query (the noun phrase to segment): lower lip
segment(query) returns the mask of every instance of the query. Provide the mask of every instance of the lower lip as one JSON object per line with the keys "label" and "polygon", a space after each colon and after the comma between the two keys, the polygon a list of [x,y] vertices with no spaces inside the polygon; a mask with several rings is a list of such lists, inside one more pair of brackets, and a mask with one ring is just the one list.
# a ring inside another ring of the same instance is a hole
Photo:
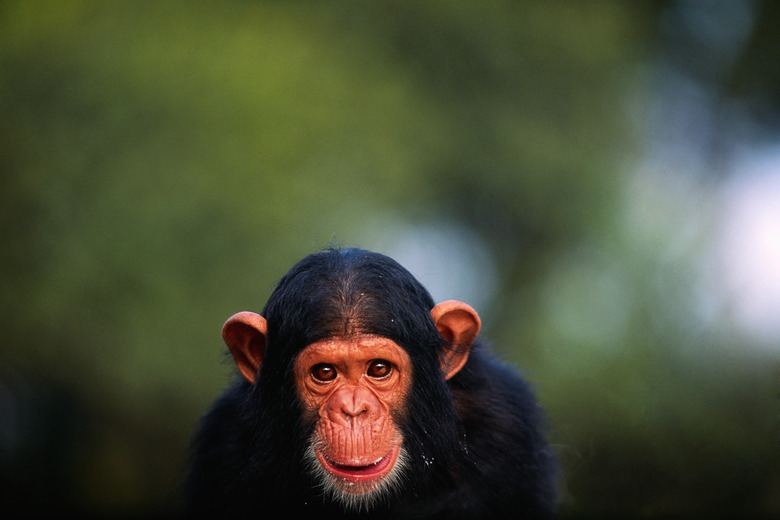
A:
{"label": "lower lip", "polygon": [[366,466],[352,466],[339,464],[329,460],[318,452],[316,454],[322,466],[335,476],[356,482],[372,480],[382,477],[387,474],[394,465],[400,450],[400,446],[394,446],[392,450],[385,456],[374,463]]}

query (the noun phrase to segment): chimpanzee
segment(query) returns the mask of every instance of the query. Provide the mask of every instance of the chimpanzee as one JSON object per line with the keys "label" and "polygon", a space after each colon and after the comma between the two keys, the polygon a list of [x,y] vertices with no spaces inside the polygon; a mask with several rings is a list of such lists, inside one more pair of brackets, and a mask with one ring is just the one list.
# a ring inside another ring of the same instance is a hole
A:
{"label": "chimpanzee", "polygon": [[481,319],[468,304],[451,300],[435,305],[429,293],[409,272],[389,257],[360,249],[331,248],[305,257],[278,282],[261,315],[242,311],[228,319],[221,332],[241,375],[204,417],[192,444],[189,473],[184,486],[187,511],[195,516],[228,518],[310,514],[309,518],[364,516],[374,518],[489,518],[548,519],[555,514],[555,461],[543,433],[543,414],[526,382],[490,354],[477,338]]}

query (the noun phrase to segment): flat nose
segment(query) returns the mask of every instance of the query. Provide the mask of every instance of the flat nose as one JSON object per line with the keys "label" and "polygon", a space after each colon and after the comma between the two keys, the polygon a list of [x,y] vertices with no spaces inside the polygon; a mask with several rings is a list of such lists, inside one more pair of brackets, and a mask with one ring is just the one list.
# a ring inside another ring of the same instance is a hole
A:
{"label": "flat nose", "polygon": [[361,400],[357,398],[358,392],[354,392],[352,401],[346,400],[342,403],[341,409],[344,414],[351,417],[357,417],[361,415],[367,411],[367,407],[365,403]]}
{"label": "flat nose", "polygon": [[377,408],[376,397],[369,391],[361,387],[345,386],[335,392],[330,398],[328,403],[327,412],[330,419],[337,423],[356,427],[364,422],[373,420]]}

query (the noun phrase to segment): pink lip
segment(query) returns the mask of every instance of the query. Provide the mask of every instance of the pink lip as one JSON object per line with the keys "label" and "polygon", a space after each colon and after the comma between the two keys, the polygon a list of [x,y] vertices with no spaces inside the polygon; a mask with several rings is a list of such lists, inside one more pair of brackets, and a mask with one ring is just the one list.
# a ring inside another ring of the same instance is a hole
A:
{"label": "pink lip", "polygon": [[377,479],[388,473],[395,463],[400,449],[400,446],[395,446],[388,454],[372,464],[360,466],[346,465],[337,463],[328,459],[318,452],[316,454],[322,466],[335,476],[357,482]]}

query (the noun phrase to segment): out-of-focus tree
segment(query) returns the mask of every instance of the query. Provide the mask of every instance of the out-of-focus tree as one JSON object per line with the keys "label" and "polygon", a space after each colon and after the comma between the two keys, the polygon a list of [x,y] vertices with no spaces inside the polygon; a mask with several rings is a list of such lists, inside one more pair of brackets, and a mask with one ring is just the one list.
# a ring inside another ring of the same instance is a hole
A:
{"label": "out-of-focus tree", "polygon": [[[371,246],[392,254],[434,285],[436,297],[479,297],[487,334],[501,353],[525,367],[547,409],[564,468],[562,511],[567,514],[772,513],[780,512],[779,463],[774,438],[777,351],[701,308],[702,264],[713,235],[707,218],[719,215],[716,194],[730,173],[721,160],[732,149],[722,146],[737,128],[741,144],[778,130],[778,18],[774,2],[715,2],[707,8],[691,2],[449,2],[445,4],[390,2],[13,2],[0,5],[0,273],[4,338],[0,359],[0,498],[6,505],[111,512],[173,512],[186,443],[198,416],[226,383],[232,369],[221,363],[220,325],[235,310],[260,309],[275,281],[300,256],[332,243]],[[674,153],[700,136],[696,159],[716,168],[692,167]]]}

